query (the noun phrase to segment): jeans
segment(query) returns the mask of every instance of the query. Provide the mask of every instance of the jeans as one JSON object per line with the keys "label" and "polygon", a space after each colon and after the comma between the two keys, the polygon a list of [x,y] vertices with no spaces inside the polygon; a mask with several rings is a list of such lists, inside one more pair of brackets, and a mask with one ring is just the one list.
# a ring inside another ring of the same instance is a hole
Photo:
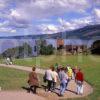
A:
{"label": "jeans", "polygon": [[52,81],[51,80],[47,80],[48,83],[47,86],[48,91],[51,91]]}
{"label": "jeans", "polygon": [[68,79],[66,85],[66,91],[68,86],[68,85],[70,81],[70,79]]}
{"label": "jeans", "polygon": [[63,95],[66,89],[66,82],[64,82],[62,81],[60,85],[60,95]]}
{"label": "jeans", "polygon": [[52,82],[52,90],[55,90],[56,86],[56,82]]}
{"label": "jeans", "polygon": [[81,81],[77,81],[77,94],[83,94],[83,83]]}

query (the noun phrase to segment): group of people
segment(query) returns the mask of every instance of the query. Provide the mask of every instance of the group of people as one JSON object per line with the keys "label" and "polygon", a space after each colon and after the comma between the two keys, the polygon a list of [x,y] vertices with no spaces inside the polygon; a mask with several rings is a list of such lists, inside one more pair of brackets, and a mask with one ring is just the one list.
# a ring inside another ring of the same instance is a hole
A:
{"label": "group of people", "polygon": [[[50,68],[45,71],[45,75],[43,77],[44,82],[48,83],[47,84],[46,88],[46,92],[49,92],[56,91],[56,89],[58,86],[59,83],[59,87],[60,86],[58,95],[61,96],[63,96],[65,91],[68,89],[68,83],[69,85],[71,80],[75,80],[76,86],[77,84],[76,89],[76,94],[81,95],[83,94],[83,86],[84,76],[82,72],[81,73],[81,69],[76,67],[72,69],[68,64],[66,67],[63,67],[60,65],[57,66],[55,67],[56,66],[51,66]],[[32,69],[33,71],[29,74],[29,78],[28,82],[30,87],[28,91],[28,92],[33,91],[35,94],[36,92],[36,90],[39,85],[38,76],[37,78],[37,73],[35,72],[36,68],[37,67],[33,67]]]}

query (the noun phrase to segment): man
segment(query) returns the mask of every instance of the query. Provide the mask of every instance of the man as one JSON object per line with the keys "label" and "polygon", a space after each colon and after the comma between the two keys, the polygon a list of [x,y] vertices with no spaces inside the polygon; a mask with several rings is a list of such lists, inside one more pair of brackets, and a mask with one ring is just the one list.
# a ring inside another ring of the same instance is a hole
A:
{"label": "man", "polygon": [[66,85],[68,80],[68,74],[67,76],[65,68],[61,68],[61,69],[58,75],[59,75],[60,83],[60,91],[59,96],[63,96],[66,89]]}
{"label": "man", "polygon": [[45,76],[47,83],[47,87],[49,93],[51,91],[52,81],[53,80],[52,75],[52,67],[50,67],[47,71],[46,69]]}
{"label": "man", "polygon": [[58,75],[58,73],[56,72],[54,67],[52,67],[52,79],[53,77],[52,84],[52,89],[55,90],[56,86],[57,80],[59,80]]}
{"label": "man", "polygon": [[82,72],[81,73],[81,69],[79,69],[79,70],[76,74],[75,80],[77,85],[77,94],[81,95],[80,94],[82,95],[83,93],[83,84],[84,76]]}

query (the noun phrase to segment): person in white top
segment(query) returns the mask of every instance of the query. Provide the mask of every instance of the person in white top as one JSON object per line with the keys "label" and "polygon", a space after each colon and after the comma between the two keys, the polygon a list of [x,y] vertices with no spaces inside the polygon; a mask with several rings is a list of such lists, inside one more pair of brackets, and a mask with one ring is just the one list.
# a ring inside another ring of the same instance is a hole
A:
{"label": "person in white top", "polygon": [[8,65],[12,65],[12,62],[10,58],[8,56],[6,59],[6,64]]}
{"label": "person in white top", "polygon": [[45,75],[47,83],[48,81],[47,87],[48,91],[51,91],[52,81],[53,80],[52,75],[52,67],[50,67],[47,71],[46,69]]}
{"label": "person in white top", "polygon": [[52,79],[53,77],[52,84],[52,89],[55,90],[57,81],[58,81],[58,73],[56,72],[54,67],[52,67]]}

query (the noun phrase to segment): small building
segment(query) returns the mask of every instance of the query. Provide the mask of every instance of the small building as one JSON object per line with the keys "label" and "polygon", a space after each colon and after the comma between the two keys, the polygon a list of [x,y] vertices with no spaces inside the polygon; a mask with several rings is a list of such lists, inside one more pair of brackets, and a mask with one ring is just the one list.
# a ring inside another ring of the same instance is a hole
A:
{"label": "small building", "polygon": [[63,49],[64,47],[64,40],[60,38],[59,38],[55,41],[57,41],[57,47],[58,51],[59,49]]}

